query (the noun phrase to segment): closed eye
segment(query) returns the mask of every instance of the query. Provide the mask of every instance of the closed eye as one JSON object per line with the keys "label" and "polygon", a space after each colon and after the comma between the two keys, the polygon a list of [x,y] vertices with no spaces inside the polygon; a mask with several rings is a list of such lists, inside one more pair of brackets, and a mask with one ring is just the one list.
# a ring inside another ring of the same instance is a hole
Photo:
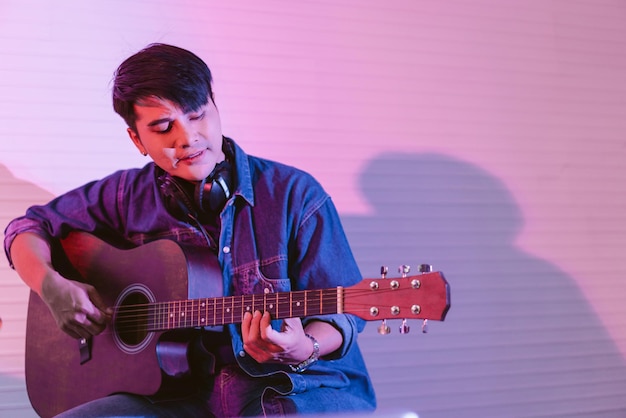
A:
{"label": "closed eye", "polygon": [[190,120],[194,121],[195,120],[202,120],[205,116],[205,112],[203,112],[197,115],[194,115],[190,116]]}
{"label": "closed eye", "polygon": [[169,121],[170,122],[162,123],[160,124],[155,126],[154,132],[160,134],[164,134],[170,132],[173,126],[173,122]]}
{"label": "closed eye", "polygon": [[158,133],[165,133],[169,132],[172,128],[173,124],[172,120],[168,118],[164,118],[162,119],[154,120],[147,125],[153,132]]}

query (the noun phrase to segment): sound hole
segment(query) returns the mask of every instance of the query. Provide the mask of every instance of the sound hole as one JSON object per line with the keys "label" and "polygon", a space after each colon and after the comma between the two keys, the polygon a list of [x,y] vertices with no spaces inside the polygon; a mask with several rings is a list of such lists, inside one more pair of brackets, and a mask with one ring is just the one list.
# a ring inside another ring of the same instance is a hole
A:
{"label": "sound hole", "polygon": [[125,290],[119,297],[116,304],[117,308],[116,316],[114,320],[115,340],[119,348],[123,351],[129,353],[135,353],[140,351],[147,346],[150,341],[153,334],[149,330],[149,310],[150,304],[154,302],[154,297],[147,287],[140,285],[133,285]]}

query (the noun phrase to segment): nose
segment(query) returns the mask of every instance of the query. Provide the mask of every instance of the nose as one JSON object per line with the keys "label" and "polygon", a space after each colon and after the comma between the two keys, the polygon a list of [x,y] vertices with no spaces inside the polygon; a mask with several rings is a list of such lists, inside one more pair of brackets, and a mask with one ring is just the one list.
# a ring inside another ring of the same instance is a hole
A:
{"label": "nose", "polygon": [[177,129],[174,146],[177,148],[188,148],[192,143],[197,141],[197,133],[191,124],[179,120],[177,124]]}

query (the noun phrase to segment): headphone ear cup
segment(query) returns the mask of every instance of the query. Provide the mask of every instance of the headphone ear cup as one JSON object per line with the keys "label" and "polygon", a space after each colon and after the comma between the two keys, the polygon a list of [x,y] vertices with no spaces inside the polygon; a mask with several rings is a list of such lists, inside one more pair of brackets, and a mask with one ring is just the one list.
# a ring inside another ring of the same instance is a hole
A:
{"label": "headphone ear cup", "polygon": [[230,165],[226,160],[217,166],[214,174],[196,185],[196,205],[204,214],[215,213],[221,210],[231,195],[231,170]]}

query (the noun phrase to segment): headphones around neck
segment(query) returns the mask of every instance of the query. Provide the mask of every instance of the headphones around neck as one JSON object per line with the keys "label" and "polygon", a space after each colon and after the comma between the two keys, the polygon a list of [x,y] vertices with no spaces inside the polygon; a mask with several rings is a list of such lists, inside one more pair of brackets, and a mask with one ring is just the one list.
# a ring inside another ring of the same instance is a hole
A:
{"label": "headphones around neck", "polygon": [[223,207],[232,194],[232,169],[229,161],[225,160],[217,164],[209,176],[199,183],[195,184],[173,176],[166,172],[158,176],[158,185],[166,208],[170,214],[181,220],[187,220],[190,216],[197,219],[205,219],[210,216],[216,216]]}

